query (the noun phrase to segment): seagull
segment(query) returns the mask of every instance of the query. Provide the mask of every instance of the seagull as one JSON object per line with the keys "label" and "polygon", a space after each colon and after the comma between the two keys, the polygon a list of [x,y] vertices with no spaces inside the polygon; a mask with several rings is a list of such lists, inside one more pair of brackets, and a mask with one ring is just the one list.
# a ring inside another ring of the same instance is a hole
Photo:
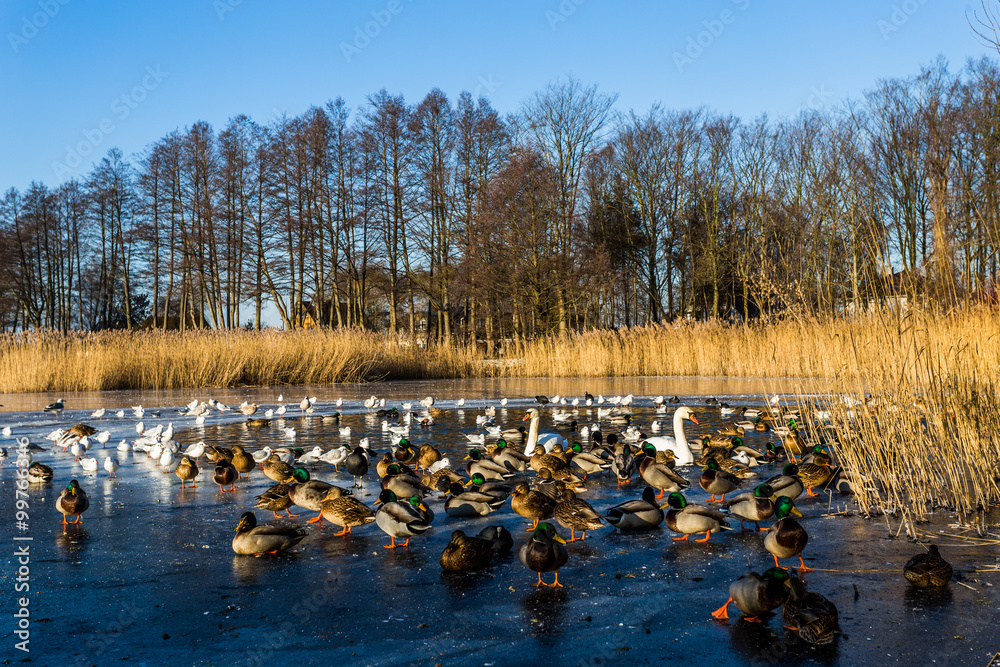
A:
{"label": "seagull", "polygon": [[425,408],[429,408],[433,406],[436,400],[431,396],[427,396],[419,402]]}
{"label": "seagull", "polygon": [[138,422],[135,427],[136,432],[140,435],[144,435],[145,427],[143,422]]}
{"label": "seagull", "polygon": [[46,406],[42,411],[61,413],[64,409],[64,402],[61,398],[56,401]]}
{"label": "seagull", "polygon": [[272,452],[271,447],[266,446],[260,450],[253,452],[252,457],[257,464],[263,464],[270,456]]}
{"label": "seagull", "polygon": [[107,443],[110,439],[111,435],[109,431],[103,431],[95,435],[95,440],[104,448]]}
{"label": "seagull", "polygon": [[456,401],[456,406],[460,408],[464,407],[466,402],[465,398],[461,398]]}
{"label": "seagull", "polygon": [[341,427],[339,430],[340,435],[345,437],[349,437],[351,434],[351,428],[348,426],[344,426],[346,427]]}
{"label": "seagull", "polygon": [[116,450],[123,452],[128,452],[132,450],[131,444],[126,440],[122,439],[118,445]]}
{"label": "seagull", "polygon": [[283,394],[279,394],[278,401],[279,403],[283,403],[284,402],[284,398]]}
{"label": "seagull", "polygon": [[192,444],[186,448],[184,454],[194,459],[199,459],[205,453],[206,445],[204,441],[199,441],[198,443]]}
{"label": "seagull", "polygon": [[9,426],[5,426],[0,433],[5,437],[10,437],[12,434],[12,428]]}
{"label": "seagull", "polygon": [[144,416],[145,410],[141,404],[131,408],[136,418],[140,419]]}
{"label": "seagull", "polygon": [[300,402],[299,406],[301,411],[307,410],[311,405],[308,397],[304,397]]}
{"label": "seagull", "polygon": [[162,442],[169,442],[172,440],[174,433],[174,429],[171,421],[165,430],[162,431]]}
{"label": "seagull", "polygon": [[90,416],[94,418],[102,418],[106,413],[106,412],[105,408],[102,408],[95,410]]}
{"label": "seagull", "polygon": [[115,471],[121,466],[117,458],[113,458],[107,455],[104,460],[103,466],[106,471],[110,473],[110,477],[116,477]]}
{"label": "seagull", "polygon": [[98,462],[96,458],[90,457],[87,457],[80,459],[80,464],[84,471],[90,473],[96,473],[98,469]]}
{"label": "seagull", "polygon": [[283,429],[284,436],[288,439],[294,439],[296,436],[296,429],[292,427],[287,427]]}
{"label": "seagull", "polygon": [[508,403],[508,398],[504,397],[500,399],[500,403],[501,407],[506,408],[506,407]]}
{"label": "seagull", "polygon": [[341,446],[332,449],[321,456],[320,455],[320,460],[333,465],[336,471],[338,465],[342,464],[346,459],[349,454],[347,447]]}
{"label": "seagull", "polygon": [[118,418],[122,418],[126,415],[125,414],[124,410],[120,410],[115,413]]}

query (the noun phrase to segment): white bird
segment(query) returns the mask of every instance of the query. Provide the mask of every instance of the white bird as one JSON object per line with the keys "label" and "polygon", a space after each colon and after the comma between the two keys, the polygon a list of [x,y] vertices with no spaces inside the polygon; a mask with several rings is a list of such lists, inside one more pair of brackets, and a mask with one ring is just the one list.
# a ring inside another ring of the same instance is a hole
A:
{"label": "white bird", "polygon": [[471,444],[480,445],[485,443],[485,434],[464,434]]}
{"label": "white bird", "polygon": [[116,471],[120,466],[118,459],[106,455],[103,465],[104,469],[108,472],[110,477],[116,477]]}
{"label": "white bird", "polygon": [[148,457],[154,460],[157,466],[159,464],[159,459],[165,449],[159,443],[155,443],[146,450]]}
{"label": "white bird", "polygon": [[642,436],[642,431],[635,426],[629,425],[622,434],[624,440],[628,442],[634,442],[639,440]]}
{"label": "white bird", "polygon": [[358,445],[364,449],[366,450],[369,449],[370,443],[370,439],[367,437],[360,439]]}
{"label": "white bird", "polygon": [[66,433],[66,431],[60,428],[53,431],[44,437],[54,443],[55,443],[61,440]]}
{"label": "white bird", "polygon": [[251,404],[245,401],[238,407],[241,413],[246,416],[251,416],[257,412],[259,406],[255,403]]}
{"label": "white bird", "polygon": [[210,407],[214,408],[218,405],[217,401],[213,398],[208,398],[207,403]]}
{"label": "white bird", "polygon": [[199,441],[199,442],[189,445],[185,450],[184,454],[194,459],[199,459],[205,453],[206,445],[204,441]]}
{"label": "white bird", "polygon": [[111,435],[109,431],[102,431],[94,436],[96,441],[101,444],[103,449],[110,439]]}
{"label": "white bird", "polygon": [[96,473],[98,469],[98,462],[96,458],[90,457],[87,457],[80,459],[80,464],[84,471],[90,473]]}
{"label": "white bird", "polygon": [[604,399],[603,395],[599,395],[597,399],[597,403],[600,405],[602,405],[605,401],[605,397]]}
{"label": "white bird", "polygon": [[202,425],[204,424],[206,419],[204,415],[202,415],[197,417],[195,421],[196,425]]}
{"label": "white bird", "polygon": [[132,451],[132,446],[126,439],[122,439],[118,445],[116,450],[123,452],[127,452]]}
{"label": "white bird", "polygon": [[311,405],[308,397],[304,397],[300,402],[299,406],[301,411],[305,411]]}
{"label": "white bird", "polygon": [[84,451],[88,451],[90,448],[90,441],[88,436],[82,436],[77,441],[79,445]]}
{"label": "white bird", "polygon": [[145,412],[143,407],[140,403],[140,405],[131,407],[135,417],[140,419],[144,416]]}
{"label": "white bird", "polygon": [[173,425],[171,421],[165,430],[162,431],[161,437],[163,442],[169,442],[173,439],[174,431]]}
{"label": "white bird", "polygon": [[321,460],[321,456],[323,452],[321,447],[317,446],[311,450],[297,458],[294,464],[309,465],[315,463]]}
{"label": "white bird", "polygon": [[118,418],[122,418],[126,415],[125,414],[124,410],[120,410],[115,413]]}
{"label": "white bird", "polygon": [[528,436],[525,451],[525,455],[531,456],[536,447],[541,446],[546,453],[556,444],[566,447],[568,443],[564,437],[558,434],[552,433],[539,433],[540,411],[536,408],[530,408],[525,419],[530,419]]}
{"label": "white bird", "polygon": [[286,427],[283,429],[284,437],[288,439],[294,439],[297,434],[295,428],[291,427]]}
{"label": "white bird", "polygon": [[737,411],[737,409],[730,406],[720,406],[720,414],[726,415],[735,414]]}
{"label": "white bird", "polygon": [[277,455],[281,461],[285,463],[290,465],[294,463],[294,454],[288,448],[282,447],[274,450],[273,454]]}
{"label": "white bird", "polygon": [[461,398],[456,401],[456,406],[460,408],[464,407],[466,402],[465,398]]}
{"label": "white bird", "polygon": [[388,431],[394,434],[403,436],[405,437],[409,435],[410,431],[409,427],[403,426],[394,426],[391,425],[388,427]]}
{"label": "white bird", "polygon": [[227,405],[220,402],[216,402],[215,408],[221,413],[231,410],[231,408]]}
{"label": "white bird", "polygon": [[100,408],[92,412],[90,416],[94,418],[102,418],[106,413],[106,412],[105,408]]}
{"label": "white bird", "polygon": [[343,437],[349,437],[351,434],[351,429],[348,425],[343,427],[339,428],[339,434]]}
{"label": "white bird", "polygon": [[275,415],[276,413],[279,417],[286,414],[287,410],[286,406],[282,404],[275,411]]}
{"label": "white bird", "polygon": [[10,437],[12,434],[12,429],[10,426],[6,426],[4,427],[3,427],[2,431],[0,431],[4,437]]}
{"label": "white bird", "polygon": [[170,472],[170,467],[173,463],[175,458],[174,452],[166,447],[162,453],[159,459],[159,463],[163,468],[165,473]]}
{"label": "white bird", "polygon": [[572,400],[571,405],[574,407],[578,407],[580,404],[580,399],[577,397]]}
{"label": "white bird", "polygon": [[425,408],[429,408],[433,406],[436,400],[431,396],[427,396],[419,402]]}
{"label": "white bird", "polygon": [[674,453],[677,465],[691,465],[694,461],[684,430],[684,420],[688,419],[698,425],[698,421],[690,407],[681,406],[676,409],[673,419],[674,436],[654,436],[648,438],[644,441],[652,444],[657,451],[664,451],[669,450]]}
{"label": "white bird", "polygon": [[657,432],[661,430],[666,424],[661,420],[655,420],[651,423],[650,427],[653,432]]}
{"label": "white bird", "polygon": [[260,450],[253,452],[252,457],[257,464],[261,464],[265,462],[270,456],[272,452],[271,447],[266,446]]}
{"label": "white bird", "polygon": [[574,415],[572,412],[557,412],[553,414],[553,421],[556,423],[569,423],[572,419]]}
{"label": "white bird", "polygon": [[413,405],[412,402],[403,402],[401,406],[403,409],[408,411],[412,409]]}
{"label": "white bird", "polygon": [[323,462],[334,465],[335,468],[346,460],[349,455],[348,447],[342,446],[331,449],[320,457]]}
{"label": "white bird", "polygon": [[70,448],[70,451],[74,456],[78,461],[80,457],[85,451],[85,450],[80,444],[79,440],[73,443]]}
{"label": "white bird", "polygon": [[138,422],[135,427],[136,432],[140,435],[143,435],[145,430],[145,426],[143,422]]}
{"label": "white bird", "polygon": [[501,398],[500,403],[501,407],[505,408],[508,404],[508,398],[505,397]]}
{"label": "white bird", "polygon": [[52,412],[56,412],[58,413],[64,411],[64,399],[59,398],[56,402],[47,405],[42,411]]}
{"label": "white bird", "polygon": [[497,438],[501,437],[503,428],[501,426],[493,425],[485,425],[486,435],[489,437],[493,437]]}
{"label": "white bird", "polygon": [[450,462],[448,458],[444,457],[430,466],[428,470],[428,474],[433,474],[445,468],[450,466]]}
{"label": "white bird", "polygon": [[343,398],[341,397],[339,397],[336,402],[336,407],[338,408],[342,407],[343,403]]}
{"label": "white bird", "polygon": [[284,398],[283,394],[279,394],[278,401],[280,403],[284,402]]}
{"label": "white bird", "polygon": [[269,409],[265,411],[265,418],[269,419],[273,417],[274,415],[274,409]]}

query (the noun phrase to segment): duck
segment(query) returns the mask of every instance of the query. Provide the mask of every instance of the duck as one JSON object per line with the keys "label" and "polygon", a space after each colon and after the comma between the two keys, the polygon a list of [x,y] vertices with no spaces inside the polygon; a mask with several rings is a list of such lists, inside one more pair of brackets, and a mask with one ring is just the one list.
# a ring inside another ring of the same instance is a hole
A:
{"label": "duck", "polygon": [[729,598],[720,608],[711,613],[713,617],[720,620],[725,620],[729,618],[727,610],[730,603],[735,603],[737,607],[745,616],[747,622],[759,622],[761,616],[770,612],[785,603],[789,596],[789,590],[786,583],[790,576],[784,568],[773,567],[760,574],[753,572],[747,572],[731,583],[728,590]]}
{"label": "duck", "polygon": [[181,488],[189,488],[184,485],[188,479],[192,481],[191,488],[198,488],[195,479],[199,475],[199,470],[194,460],[187,455],[183,455],[174,472],[182,482]]}
{"label": "duck", "polygon": [[777,519],[776,524],[770,528],[764,540],[764,545],[767,550],[774,557],[775,565],[780,567],[777,558],[790,558],[798,556],[800,560],[800,571],[807,572],[813,569],[806,566],[802,558],[801,553],[808,542],[809,536],[805,530],[793,517],[802,517],[801,512],[795,507],[791,498],[784,496],[776,498],[774,515]]}
{"label": "duck", "polygon": [[27,478],[29,483],[47,483],[52,481],[54,477],[54,473],[52,468],[38,462],[32,462],[27,469]]}
{"label": "duck", "polygon": [[691,485],[688,481],[667,466],[655,462],[655,451],[650,443],[644,443],[642,450],[643,455],[637,458],[637,468],[640,476],[646,484],[659,490],[658,498],[662,498],[665,492],[676,492]]}
{"label": "duck", "polygon": [[786,582],[789,592],[789,596],[783,607],[783,617],[784,627],[793,632],[801,639],[809,644],[820,645],[832,644],[837,633],[841,633],[836,605],[821,594],[808,591],[804,582],[796,576],[791,576]]}
{"label": "duck", "polygon": [[651,436],[644,441],[649,443],[658,451],[670,449],[674,453],[677,459],[677,465],[690,465],[695,461],[687,440],[684,429],[684,421],[689,420],[698,425],[698,421],[692,409],[686,406],[680,406],[675,411],[673,419],[674,436]]}
{"label": "duck", "polygon": [[903,570],[906,580],[916,588],[926,588],[943,587],[951,581],[953,574],[953,568],[940,554],[937,545],[931,544],[926,553],[917,554],[906,563]]}
{"label": "duck", "polygon": [[540,521],[552,518],[556,501],[543,493],[529,488],[527,482],[520,482],[516,486],[511,496],[511,506],[514,512],[523,517],[534,521],[527,531],[534,531],[538,526]]}
{"label": "duck", "polygon": [[276,554],[294,547],[308,535],[307,531],[300,527],[268,525],[258,525],[254,512],[244,512],[241,517],[236,528],[236,534],[231,542],[234,553],[241,555],[253,555]]}
{"label": "duck", "polygon": [[256,497],[255,508],[259,509],[272,511],[277,519],[280,515],[280,512],[285,511],[288,517],[296,517],[300,516],[289,512],[292,502],[288,494],[288,485],[281,483],[272,486],[263,493]]}
{"label": "duck", "polygon": [[464,484],[464,487],[468,487],[470,491],[474,491],[487,494],[501,501],[505,501],[511,495],[513,488],[507,485],[495,482],[487,481],[480,473],[476,473],[471,476],[469,481]]}
{"label": "duck", "polygon": [[[709,458],[699,479],[699,483],[702,489],[712,494],[711,498],[706,502],[714,502],[725,503],[725,494],[730,492],[739,487],[740,482],[739,478],[732,474],[721,469],[718,462],[713,458]],[[721,494],[720,499],[716,500],[715,496]]]}
{"label": "duck", "polygon": [[505,439],[501,438],[496,443],[491,453],[491,457],[493,462],[503,466],[509,470],[516,472],[523,472],[527,468],[531,458],[511,448]]}
{"label": "duck", "polygon": [[[88,509],[89,505],[89,500],[86,493],[80,486],[77,480],[73,479],[66,488],[61,491],[56,501],[57,510],[64,515],[62,524],[78,524],[82,522],[82,513]],[[67,516],[74,516],[77,518],[73,521],[67,521]]]}
{"label": "duck", "polygon": [[724,514],[713,509],[695,504],[689,504],[684,496],[678,492],[672,492],[667,499],[667,503],[660,509],[672,508],[664,515],[664,521],[668,528],[684,536],[672,539],[676,541],[686,541],[690,535],[705,532],[705,538],[694,540],[698,542],[705,542],[709,540],[712,533],[730,529]]}
{"label": "duck", "polygon": [[462,484],[465,480],[458,472],[448,467],[444,467],[431,474],[424,475],[421,479],[421,483],[429,488],[442,493],[448,493],[452,483],[457,483]]}
{"label": "duck", "polygon": [[432,445],[428,444],[424,444],[419,449],[417,457],[417,465],[418,469],[426,471],[433,465],[442,459],[442,455],[440,451]]}
{"label": "duck", "polygon": [[765,483],[757,486],[752,492],[739,495],[725,503],[724,508],[728,510],[731,515],[736,517],[740,520],[741,530],[747,530],[744,524],[745,520],[754,522],[757,531],[761,531],[759,522],[769,519],[774,513],[773,489]]}
{"label": "duck", "polygon": [[623,445],[614,457],[610,468],[617,478],[617,484],[619,487],[630,482],[631,477],[636,471],[636,459],[630,447]]}
{"label": "duck", "polygon": [[553,433],[539,433],[540,413],[537,408],[529,408],[521,421],[529,421],[529,426],[526,444],[524,454],[531,457],[535,452],[536,448],[546,453],[555,443],[564,446],[568,444],[567,440],[561,435]]}
{"label": "duck", "polygon": [[[237,479],[240,479],[245,474],[248,480],[250,476],[249,474],[256,466],[256,462],[254,458],[247,454],[241,445],[234,445],[232,449],[232,456],[230,460],[232,466],[237,474]],[[226,460],[223,458],[219,458],[219,462]]]}
{"label": "duck", "polygon": [[606,510],[604,517],[612,527],[624,530],[647,529],[655,528],[663,522],[664,516],[663,511],[657,503],[654,488],[646,486],[640,499],[626,501]]}
{"label": "duck", "polygon": [[559,470],[568,467],[567,462],[560,457],[552,453],[547,453],[540,447],[535,449],[534,453],[529,460],[529,467],[537,472],[543,468],[547,468],[551,471]]}
{"label": "duck", "polygon": [[[235,481],[239,478],[239,474],[232,462],[223,459],[218,462],[213,471],[213,482],[219,486],[219,492],[235,492]],[[227,490],[223,487],[230,484],[231,488]]]}
{"label": "duck", "polygon": [[433,491],[432,489],[422,484],[415,475],[406,474],[400,464],[394,463],[389,465],[386,471],[386,475],[381,478],[381,487],[384,489],[391,489],[398,497],[405,498],[409,498],[416,496],[423,498],[424,495]]}
{"label": "duck", "polygon": [[439,561],[443,571],[465,571],[479,569],[487,566],[495,555],[495,541],[478,537],[466,536],[462,530],[455,530],[440,557]]}
{"label": "duck", "polygon": [[284,483],[292,481],[295,470],[287,463],[281,460],[279,453],[272,453],[264,463],[263,468],[264,475],[275,482]]}
{"label": "duck", "polygon": [[[305,468],[297,467],[293,473],[294,482],[288,485],[288,494],[292,504],[317,513],[318,515],[308,520],[307,523],[317,523],[322,521],[321,503],[331,490],[334,485],[318,480],[311,480],[309,473]],[[342,495],[346,494],[345,490],[339,489]]]}
{"label": "duck", "polygon": [[[579,540],[585,540],[586,532],[604,527],[602,518],[587,501],[578,498],[573,490],[568,489],[563,492],[561,501],[557,503],[554,509],[554,518],[562,527],[571,529],[571,539],[567,542],[573,542]],[[580,538],[575,538],[575,530],[579,530],[583,533]]]}
{"label": "duck", "polygon": [[819,496],[812,489],[812,487],[818,487],[826,485],[832,478],[835,472],[831,467],[829,463],[817,462],[801,462],[798,466],[798,474],[805,489],[806,494],[810,496]]}
{"label": "duck", "polygon": [[449,516],[458,517],[470,517],[485,516],[500,509],[505,501],[483,492],[466,490],[460,482],[453,482],[449,489],[449,495],[445,502],[445,511]]}
{"label": "duck", "polygon": [[[532,586],[564,587],[558,581],[558,570],[568,562],[568,552],[565,546],[565,541],[550,523],[544,522],[538,524],[532,531],[532,537],[524,543],[519,551],[519,557],[524,565],[538,574],[538,581]],[[542,572],[555,571],[554,583],[548,585],[542,581]]]}
{"label": "duck", "polygon": [[[383,489],[376,501],[375,505],[381,505],[375,513],[375,524],[392,539],[390,545],[384,545],[385,549],[394,549],[398,547],[408,547],[411,537],[422,534],[432,527],[420,511],[426,509],[419,497],[415,497],[415,503],[409,500],[399,501],[391,489]],[[403,539],[405,536],[406,540],[403,544],[396,544],[396,539]]]}
{"label": "duck", "polygon": [[375,511],[370,507],[362,503],[352,496],[339,495],[341,489],[333,487],[321,504],[323,518],[333,524],[341,526],[342,530],[333,536],[343,536],[351,533],[353,527],[359,527],[375,521]]}
{"label": "duck", "polygon": [[509,469],[505,466],[484,457],[482,450],[473,447],[465,458],[470,461],[466,466],[467,473],[471,476],[476,473],[480,473],[484,478],[500,480],[512,477],[515,471]]}
{"label": "duck", "polygon": [[793,500],[799,497],[805,488],[801,479],[798,475],[798,467],[792,463],[788,463],[782,469],[781,473],[766,480],[766,482],[772,489],[775,496],[782,497],[788,497]]}
{"label": "duck", "polygon": [[569,467],[580,470],[584,475],[584,481],[588,475],[598,473],[602,471],[610,469],[612,462],[590,453],[584,452],[581,443],[574,442],[567,453],[569,460]]}

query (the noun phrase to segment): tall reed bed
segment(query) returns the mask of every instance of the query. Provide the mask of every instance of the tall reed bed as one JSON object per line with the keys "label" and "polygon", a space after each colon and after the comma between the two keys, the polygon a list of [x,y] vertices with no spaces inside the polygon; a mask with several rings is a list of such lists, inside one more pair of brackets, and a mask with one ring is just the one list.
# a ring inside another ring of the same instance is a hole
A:
{"label": "tall reed bed", "polygon": [[284,384],[320,384],[373,380],[454,377],[473,377],[484,371],[473,350],[439,347],[426,350],[404,338],[358,331],[309,330],[292,332],[270,331],[113,332],[65,335],[39,332],[0,338],[0,392],[187,388],[191,387]]}

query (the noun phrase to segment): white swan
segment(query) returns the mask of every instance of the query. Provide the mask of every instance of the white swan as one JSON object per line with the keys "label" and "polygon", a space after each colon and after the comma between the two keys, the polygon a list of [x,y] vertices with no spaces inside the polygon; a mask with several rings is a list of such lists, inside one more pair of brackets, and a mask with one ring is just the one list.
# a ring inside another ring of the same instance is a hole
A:
{"label": "white swan", "polygon": [[690,407],[682,406],[675,411],[673,420],[674,436],[656,436],[648,438],[644,441],[653,445],[657,451],[672,451],[676,458],[676,465],[690,465],[695,461],[688,444],[684,429],[684,420],[689,419],[696,424],[699,424]]}
{"label": "white swan", "polygon": [[522,421],[526,420],[530,420],[528,437],[524,454],[530,456],[536,446],[542,446],[547,453],[555,444],[559,444],[565,447],[569,444],[564,437],[558,434],[552,433],[545,433],[539,434],[540,412],[535,408],[529,408],[527,413]]}

